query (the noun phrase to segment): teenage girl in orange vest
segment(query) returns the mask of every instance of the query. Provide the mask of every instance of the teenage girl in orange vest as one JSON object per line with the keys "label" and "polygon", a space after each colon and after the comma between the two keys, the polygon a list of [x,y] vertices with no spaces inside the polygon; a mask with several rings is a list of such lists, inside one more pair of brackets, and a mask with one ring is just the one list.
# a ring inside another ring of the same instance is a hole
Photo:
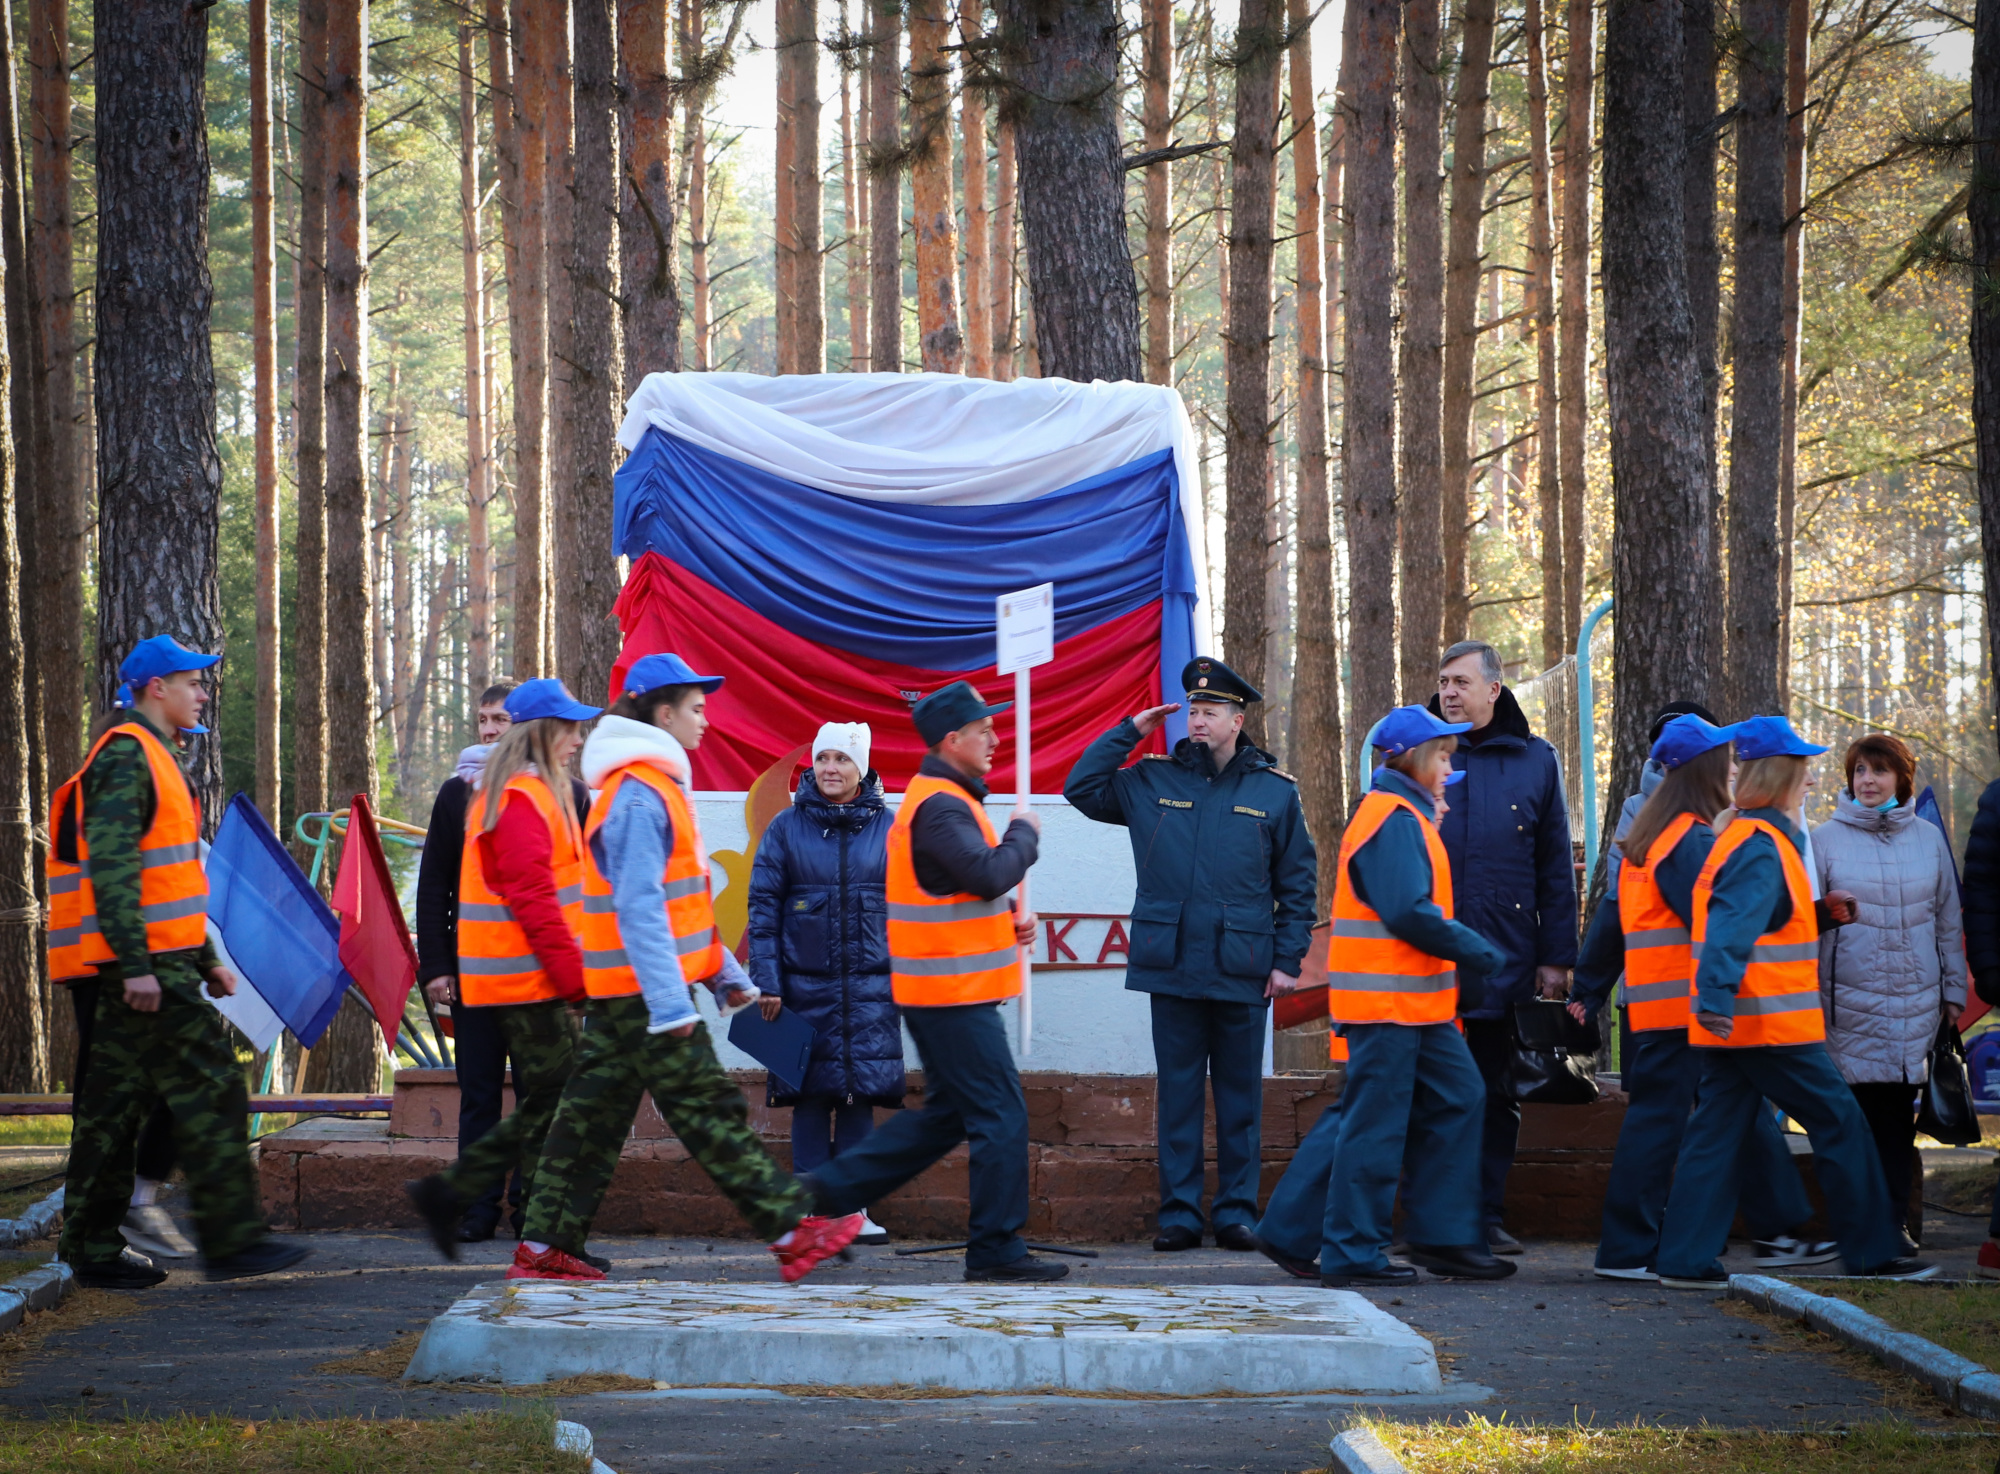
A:
{"label": "teenage girl in orange vest", "polygon": [[461,1214],[520,1167],[524,1203],[533,1204],[535,1163],[576,1058],[570,1010],[585,999],[583,956],[577,939],[582,927],[583,838],[567,767],[583,741],[581,725],[602,710],[579,703],[556,679],[523,682],[506,700],[512,724],[493,748],[467,810],[467,833],[461,863],[457,933],[459,988],[463,1007],[493,1009],[507,1043],[516,1110],[463,1152],[448,1171],[407,1184],[410,1195],[445,1258],[457,1259]]}
{"label": "teenage girl in orange vest", "polygon": [[1819,905],[1835,924],[1852,919],[1851,898],[1836,896],[1816,905],[1793,816],[1803,800],[1810,758],[1828,749],[1804,742],[1781,716],[1751,717],[1736,728],[1736,801],[1694,886],[1692,940],[1697,957],[1689,1041],[1705,1053],[1696,1106],[1681,1147],[1660,1241],[1658,1268],[1662,1284],[1679,1289],[1711,1289],[1728,1279],[1719,1261],[1736,1208],[1739,1154],[1766,1097],[1804,1127],[1813,1144],[1815,1169],[1848,1272],[1868,1277],[1927,1279],[1936,1269],[1904,1255],[1867,1121],[1825,1049],[1818,972]]}
{"label": "teenage girl in orange vest", "polygon": [[1399,1178],[1411,1259],[1436,1275],[1499,1280],[1515,1270],[1487,1250],[1481,1219],[1478,1160],[1485,1086],[1457,1025],[1461,977],[1473,983],[1506,964],[1501,951],[1454,919],[1450,866],[1435,824],[1456,774],[1449,759],[1466,724],[1447,724],[1414,704],[1394,711],[1379,726],[1375,742],[1385,761],[1343,835],[1338,855],[1328,966],[1330,1012],[1348,1042],[1349,1056],[1329,1185],[1319,1264],[1322,1282],[1331,1286],[1408,1284],[1416,1270],[1386,1257]]}

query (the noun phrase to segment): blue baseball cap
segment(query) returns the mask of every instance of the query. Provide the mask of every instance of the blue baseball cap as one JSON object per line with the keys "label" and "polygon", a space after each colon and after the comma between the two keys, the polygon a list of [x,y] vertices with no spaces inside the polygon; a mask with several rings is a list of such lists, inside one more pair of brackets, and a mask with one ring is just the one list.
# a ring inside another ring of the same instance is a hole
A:
{"label": "blue baseball cap", "polygon": [[1392,710],[1380,723],[1372,738],[1373,744],[1379,749],[1391,755],[1399,755],[1435,738],[1461,734],[1471,729],[1472,723],[1447,723],[1421,705],[1409,705]]}
{"label": "blue baseball cap", "polygon": [[624,688],[627,695],[636,695],[663,687],[678,685],[694,686],[706,693],[711,693],[724,684],[725,678],[720,676],[706,676],[698,674],[676,653],[660,653],[646,656],[635,662],[625,675]]}
{"label": "blue baseball cap", "polygon": [[[206,669],[218,663],[223,657],[190,651],[179,645],[171,636],[162,634],[139,642],[120,665],[119,672],[122,684],[113,703],[118,709],[134,706],[137,694],[154,678],[185,671]],[[210,730],[203,725],[182,729],[192,735],[205,734]]]}
{"label": "blue baseball cap", "polygon": [[1787,718],[1780,715],[1754,716],[1736,725],[1736,756],[1743,761],[1772,756],[1787,755],[1805,757],[1819,755],[1829,751],[1827,747],[1806,742],[1792,727]]}
{"label": "blue baseball cap", "polygon": [[1737,740],[1741,725],[1718,726],[1696,715],[1682,714],[1665,722],[1648,755],[1668,770],[1672,770],[1715,748]]}
{"label": "blue baseball cap", "polygon": [[577,700],[557,678],[537,678],[522,683],[510,694],[505,703],[505,709],[513,722],[518,723],[543,718],[555,718],[574,721],[590,720],[600,715],[602,708],[585,705]]}

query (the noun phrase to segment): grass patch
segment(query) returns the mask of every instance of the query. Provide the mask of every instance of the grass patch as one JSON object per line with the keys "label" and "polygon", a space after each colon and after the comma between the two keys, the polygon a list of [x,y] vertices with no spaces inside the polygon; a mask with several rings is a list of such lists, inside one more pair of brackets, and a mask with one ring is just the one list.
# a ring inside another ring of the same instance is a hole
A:
{"label": "grass patch", "polygon": [[554,1417],[548,1411],[500,1411],[466,1413],[438,1421],[356,1418],[251,1422],[220,1417],[111,1421],[0,1422],[0,1474],[146,1474],[170,1470],[175,1474],[459,1474],[468,1469],[492,1474],[581,1474],[590,1464],[578,1455],[557,1453],[552,1446]]}
{"label": "grass patch", "polygon": [[[490,1383],[446,1383],[450,1390],[545,1398],[586,1395],[609,1391],[655,1391],[656,1382],[620,1374],[586,1374],[550,1382],[519,1386],[506,1386]],[[315,1372],[339,1375],[362,1375],[392,1381],[401,1380],[422,1338],[422,1332],[407,1332],[397,1335],[389,1346],[365,1350],[315,1365]]]}
{"label": "grass patch", "polygon": [[1844,1300],[1881,1318],[1897,1329],[1915,1334],[1993,1369],[2000,1368],[2000,1284],[1990,1288],[1977,1285],[1932,1286],[1919,1283],[1857,1283],[1842,1281],[1793,1281],[1809,1291]]}
{"label": "grass patch", "polygon": [[1851,1474],[1870,1474],[1893,1469],[1899,1474],[1990,1474],[2000,1450],[2000,1434],[1939,1438],[1898,1422],[1864,1424],[1851,1429],[1781,1432],[1633,1427],[1606,1428],[1518,1425],[1475,1417],[1466,1423],[1411,1424],[1372,1419],[1360,1420],[1416,1474]]}
{"label": "grass patch", "polygon": [[25,1116],[18,1115],[0,1116],[0,1147],[37,1146],[41,1145],[67,1147],[71,1138],[72,1117],[68,1114]]}

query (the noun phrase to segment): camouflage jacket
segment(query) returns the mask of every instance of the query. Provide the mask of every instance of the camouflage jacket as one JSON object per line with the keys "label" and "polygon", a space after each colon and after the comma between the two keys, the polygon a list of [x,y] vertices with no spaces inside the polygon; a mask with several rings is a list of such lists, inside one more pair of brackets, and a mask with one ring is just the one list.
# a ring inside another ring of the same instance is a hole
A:
{"label": "camouflage jacket", "polygon": [[[120,735],[105,744],[82,778],[83,819],[99,931],[118,958],[117,969],[126,977],[154,972],[141,913],[140,841],[155,816],[156,795],[146,755],[137,739]],[[205,941],[195,952],[196,967],[203,972],[219,964],[211,942]],[[177,744],[135,709],[127,713],[128,720],[145,726],[174,750]]]}

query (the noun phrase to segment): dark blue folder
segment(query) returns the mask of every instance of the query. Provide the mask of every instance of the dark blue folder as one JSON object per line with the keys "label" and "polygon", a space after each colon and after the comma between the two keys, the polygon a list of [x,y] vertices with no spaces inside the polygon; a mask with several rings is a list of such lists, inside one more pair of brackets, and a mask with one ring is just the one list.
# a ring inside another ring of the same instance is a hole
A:
{"label": "dark blue folder", "polygon": [[782,1010],[774,1021],[766,1021],[757,1007],[753,1005],[735,1014],[730,1023],[729,1036],[731,1043],[758,1061],[788,1090],[797,1091],[802,1087],[816,1034],[815,1030],[795,1013]]}

